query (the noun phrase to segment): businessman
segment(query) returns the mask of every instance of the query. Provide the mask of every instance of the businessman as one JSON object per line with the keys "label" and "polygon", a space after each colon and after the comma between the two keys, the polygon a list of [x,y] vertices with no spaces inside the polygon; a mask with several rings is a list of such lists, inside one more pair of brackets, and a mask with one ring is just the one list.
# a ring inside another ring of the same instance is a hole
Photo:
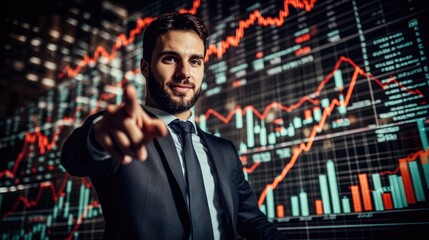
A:
{"label": "businessman", "polygon": [[105,219],[104,239],[164,239],[169,240],[182,239],[186,240],[231,239],[285,239],[285,237],[259,210],[256,197],[245,179],[237,152],[232,142],[206,133],[197,126],[192,108],[200,96],[205,64],[207,30],[203,22],[194,15],[188,14],[168,13],[158,17],[146,28],[143,39],[144,52],[141,62],[141,72],[147,80],[144,105],[140,104],[134,87],[130,86],[125,87],[123,95],[124,102],[119,105],[110,105],[104,110],[88,118],[82,126],[74,130],[63,146],[61,160],[62,164],[71,175],[90,178],[97,193]]}

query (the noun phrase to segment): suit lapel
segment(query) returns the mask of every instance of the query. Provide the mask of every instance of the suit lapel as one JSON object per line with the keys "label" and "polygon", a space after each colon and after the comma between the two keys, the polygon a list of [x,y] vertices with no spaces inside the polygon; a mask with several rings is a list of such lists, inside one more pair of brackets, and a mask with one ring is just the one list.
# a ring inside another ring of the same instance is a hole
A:
{"label": "suit lapel", "polygon": [[168,165],[175,179],[179,186],[185,203],[186,203],[186,193],[185,189],[186,189],[183,173],[178,154],[177,153],[176,147],[172,138],[170,134],[167,135],[169,136],[157,138],[155,141],[157,141],[161,147],[158,149],[164,154],[161,154],[161,158],[164,158]]}
{"label": "suit lapel", "polygon": [[[186,204],[186,187],[183,174],[182,169],[176,147],[170,133],[165,137],[160,137],[153,140],[154,144],[153,147],[157,148],[152,150],[157,151],[161,158],[164,159],[168,166],[181,191],[184,203]],[[154,118],[158,118],[152,112],[145,111],[149,115]],[[147,150],[150,156],[150,149]]]}

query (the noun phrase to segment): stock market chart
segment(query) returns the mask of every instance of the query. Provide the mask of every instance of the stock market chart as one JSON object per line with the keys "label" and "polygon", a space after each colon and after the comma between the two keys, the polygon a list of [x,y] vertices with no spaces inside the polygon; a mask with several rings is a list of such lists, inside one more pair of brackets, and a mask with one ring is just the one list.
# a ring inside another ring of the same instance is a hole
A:
{"label": "stock market chart", "polygon": [[202,95],[195,108],[197,122],[203,130],[231,140],[235,143],[244,166],[243,172],[256,193],[261,211],[292,239],[401,239],[411,233],[427,234],[429,222],[429,66],[427,57],[429,48],[429,9],[422,0],[365,1],[361,0],[305,0],[227,1],[182,0],[160,2],[138,11],[127,20],[125,33],[119,35],[112,46],[100,45],[77,62],[64,68],[58,78],[66,79],[63,83],[0,124],[0,179],[1,239],[98,239],[102,237],[104,224],[102,211],[90,180],[68,175],[59,163],[61,146],[73,129],[81,125],[86,118],[111,103],[121,103],[123,84],[134,83],[143,100],[145,81],[138,68],[143,54],[141,37],[147,24],[164,11],[185,11],[198,15],[206,22],[210,33]]}

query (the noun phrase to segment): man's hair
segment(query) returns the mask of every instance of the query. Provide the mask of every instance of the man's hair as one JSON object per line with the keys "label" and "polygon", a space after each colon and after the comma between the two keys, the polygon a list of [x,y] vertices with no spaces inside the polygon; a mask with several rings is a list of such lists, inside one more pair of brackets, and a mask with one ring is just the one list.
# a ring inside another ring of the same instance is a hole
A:
{"label": "man's hair", "polygon": [[201,19],[194,15],[187,13],[167,13],[161,15],[151,22],[144,32],[143,41],[143,58],[150,63],[153,51],[158,37],[166,33],[171,30],[190,30],[195,32],[204,43],[204,56],[207,48],[207,40],[208,32],[206,27],[204,23]]}

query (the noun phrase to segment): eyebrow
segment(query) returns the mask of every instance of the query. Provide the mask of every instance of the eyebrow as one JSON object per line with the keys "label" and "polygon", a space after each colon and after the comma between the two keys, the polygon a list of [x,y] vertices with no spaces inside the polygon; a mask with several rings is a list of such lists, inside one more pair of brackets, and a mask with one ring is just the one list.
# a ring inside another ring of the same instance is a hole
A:
{"label": "eyebrow", "polygon": [[[163,51],[159,53],[158,56],[167,55],[171,55],[180,56],[180,54],[174,51]],[[204,55],[198,54],[192,54],[190,58],[195,59],[195,58],[200,59],[204,59]]]}

